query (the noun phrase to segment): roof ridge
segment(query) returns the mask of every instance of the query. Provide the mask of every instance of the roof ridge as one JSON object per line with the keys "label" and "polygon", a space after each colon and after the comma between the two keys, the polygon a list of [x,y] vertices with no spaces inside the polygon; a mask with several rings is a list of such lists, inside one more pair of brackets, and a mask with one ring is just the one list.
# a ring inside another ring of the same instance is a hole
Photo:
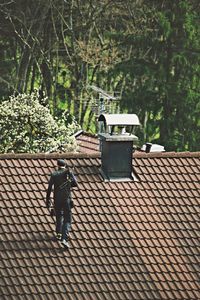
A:
{"label": "roof ridge", "polygon": [[98,158],[100,157],[100,153],[92,153],[92,154],[76,152],[68,152],[64,153],[6,153],[0,154],[0,159],[45,159],[70,158]]}
{"label": "roof ridge", "polygon": [[[14,159],[18,158],[25,159],[42,159],[73,158],[100,158],[100,152],[89,153],[73,152],[67,152],[65,153],[6,153],[0,154],[0,159]],[[187,151],[188,152],[152,152],[148,153],[144,152],[137,152],[133,153],[133,157],[138,158],[152,158],[150,157],[156,158],[160,158],[164,157],[171,158],[180,157],[184,158],[189,157],[200,157],[200,151],[195,152],[191,152]]]}
{"label": "roof ridge", "polygon": [[135,152],[133,155],[134,157],[139,158],[151,158],[149,157],[160,158],[165,157],[170,158],[183,157],[181,158],[192,157],[200,157],[200,151],[195,152],[191,152],[188,151],[184,152],[152,152],[148,153],[144,152]]}
{"label": "roof ridge", "polygon": [[91,133],[91,132],[84,131],[81,133],[85,136],[96,138],[98,138],[98,135],[96,134]]}

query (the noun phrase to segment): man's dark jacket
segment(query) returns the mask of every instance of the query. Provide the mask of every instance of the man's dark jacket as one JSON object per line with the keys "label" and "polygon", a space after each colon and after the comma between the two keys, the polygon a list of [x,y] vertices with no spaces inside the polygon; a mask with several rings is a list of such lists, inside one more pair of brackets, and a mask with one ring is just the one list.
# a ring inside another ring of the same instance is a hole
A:
{"label": "man's dark jacket", "polygon": [[59,206],[63,206],[63,204],[67,202],[70,208],[71,206],[71,187],[73,187],[77,186],[77,183],[75,178],[73,174],[68,170],[64,168],[61,168],[56,171],[54,171],[51,175],[48,186],[46,198],[46,203],[48,207],[50,204],[50,196],[53,184],[54,186],[54,205],[58,207]]}

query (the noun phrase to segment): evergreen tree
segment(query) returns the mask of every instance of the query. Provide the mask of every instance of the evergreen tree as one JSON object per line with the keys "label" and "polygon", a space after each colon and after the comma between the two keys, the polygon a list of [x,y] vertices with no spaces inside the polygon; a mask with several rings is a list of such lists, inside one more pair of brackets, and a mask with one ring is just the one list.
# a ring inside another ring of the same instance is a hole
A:
{"label": "evergreen tree", "polygon": [[[141,9],[138,14],[143,23],[142,31],[137,25],[133,26],[134,32],[124,34],[120,39],[124,47],[130,49],[130,53],[129,58],[119,63],[112,72],[116,75],[123,74],[125,81],[123,108],[129,111],[138,111],[144,128],[143,137],[144,141],[158,142],[166,146],[166,150],[198,150],[199,140],[199,122],[198,118],[199,108],[200,84],[198,76],[199,70],[199,62],[200,58],[199,53],[199,7],[196,1],[167,1],[143,1]],[[145,14],[147,18],[141,18]]]}

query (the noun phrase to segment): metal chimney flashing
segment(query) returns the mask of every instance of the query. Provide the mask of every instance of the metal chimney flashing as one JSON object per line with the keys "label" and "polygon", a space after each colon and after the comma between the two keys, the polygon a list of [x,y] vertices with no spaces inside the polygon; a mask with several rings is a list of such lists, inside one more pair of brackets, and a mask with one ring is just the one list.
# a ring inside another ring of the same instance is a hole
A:
{"label": "metal chimney flashing", "polygon": [[135,178],[136,177],[131,174],[130,177],[111,177],[105,174],[103,170],[102,169],[101,167],[100,170],[99,169],[101,175],[103,178],[105,182],[129,182],[136,181]]}

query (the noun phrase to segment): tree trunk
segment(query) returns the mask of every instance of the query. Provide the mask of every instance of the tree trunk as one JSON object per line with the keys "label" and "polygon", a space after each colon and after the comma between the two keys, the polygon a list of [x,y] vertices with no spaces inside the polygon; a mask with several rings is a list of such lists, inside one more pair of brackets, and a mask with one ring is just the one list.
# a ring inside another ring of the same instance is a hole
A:
{"label": "tree trunk", "polygon": [[28,79],[27,77],[30,60],[31,59],[30,50],[28,46],[25,46],[24,51],[23,51],[21,59],[18,70],[16,86],[17,90],[19,93],[23,93],[25,92],[25,88],[27,84]]}

